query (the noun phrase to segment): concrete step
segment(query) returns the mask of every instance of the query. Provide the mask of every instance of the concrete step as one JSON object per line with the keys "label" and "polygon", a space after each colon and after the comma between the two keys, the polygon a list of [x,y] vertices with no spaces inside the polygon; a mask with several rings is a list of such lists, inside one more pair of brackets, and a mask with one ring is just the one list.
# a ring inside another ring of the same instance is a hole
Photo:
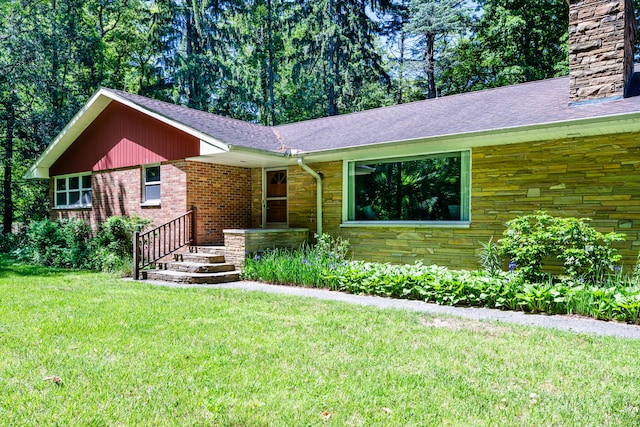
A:
{"label": "concrete step", "polygon": [[186,252],[175,255],[174,260],[180,262],[178,261],[193,263],[210,264],[221,263],[225,263],[225,258],[223,254],[199,253]]}
{"label": "concrete step", "polygon": [[162,269],[181,272],[196,273],[210,273],[234,271],[236,267],[232,264],[228,263],[203,263],[182,261],[184,262],[170,262],[161,267]]}
{"label": "concrete step", "polygon": [[225,253],[225,247],[223,246],[190,246],[189,251],[193,253],[198,253],[218,255],[224,255]]}
{"label": "concrete step", "polygon": [[143,280],[155,280],[188,284],[215,284],[231,282],[240,280],[240,271],[234,271],[210,273],[192,273],[167,270],[147,270],[142,272],[142,276]]}

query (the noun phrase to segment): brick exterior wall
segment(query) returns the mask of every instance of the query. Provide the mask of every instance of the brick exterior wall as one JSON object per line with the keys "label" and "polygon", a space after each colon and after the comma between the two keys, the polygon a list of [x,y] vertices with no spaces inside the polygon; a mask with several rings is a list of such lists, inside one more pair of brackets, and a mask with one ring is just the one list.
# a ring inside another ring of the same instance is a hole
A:
{"label": "brick exterior wall", "polygon": [[633,56],[634,36],[636,27],[632,0],[570,0],[569,24],[570,44],[570,101],[573,103],[609,97],[623,97],[627,83],[633,72]]}
{"label": "brick exterior wall", "polygon": [[[186,167],[185,160],[166,162],[161,164],[161,206],[141,206],[142,200],[142,170],[141,166],[94,172],[92,176],[92,209],[73,209],[69,210],[51,209],[51,218],[81,218],[91,224],[92,228],[96,229],[98,225],[111,216],[130,216],[135,214],[141,217],[151,219],[154,225],[159,225],[179,216],[185,213],[187,209],[185,189],[186,185]],[[53,191],[54,179],[50,179],[50,199],[53,207]]]}
{"label": "brick exterior wall", "polygon": [[[141,166],[96,172],[92,173],[92,187],[93,205],[91,209],[51,210],[51,218],[80,218],[90,223],[93,229],[110,216],[129,216],[135,214],[142,217],[151,219],[154,225],[160,225],[183,214],[193,206],[197,208],[197,244],[223,244],[222,230],[226,228],[249,228],[251,221],[251,175],[249,169],[225,166],[182,160],[161,163],[161,206],[142,206],[142,170]],[[50,199],[53,206],[53,190],[54,180],[50,179]]]}
{"label": "brick exterior wall", "polygon": [[[349,239],[354,257],[366,260],[399,263],[412,263],[417,260],[459,268],[476,268],[480,242],[501,238],[505,222],[519,215],[532,213],[541,209],[555,215],[593,218],[592,224],[602,232],[617,231],[627,234],[627,240],[618,245],[627,266],[633,265],[640,247],[640,146],[636,143],[637,135],[624,134],[601,137],[571,139],[474,148],[472,152],[472,181],[471,224],[470,228],[430,227],[341,227],[342,203],[342,161],[308,165],[323,175],[323,229],[327,233]],[[95,226],[109,216],[135,214],[152,219],[157,225],[183,214],[192,205],[198,209],[198,244],[223,244],[223,229],[258,228],[261,220],[261,170],[230,167],[182,160],[162,163],[162,204],[158,207],[141,207],[141,167],[95,172],[92,177],[93,208],[88,210],[52,210],[52,217],[81,217]],[[297,166],[289,166],[288,171],[289,209],[289,227],[309,228],[311,237],[316,230],[315,179]],[[50,195],[53,201],[53,179]]]}
{"label": "brick exterior wall", "polygon": [[258,168],[251,169],[251,228],[260,228],[262,225],[262,169]]}
{"label": "brick exterior wall", "polygon": [[250,169],[190,161],[187,164],[187,206],[195,206],[197,210],[197,243],[204,245],[212,244],[219,245],[224,244],[223,229],[251,228],[252,202],[251,196],[252,190],[252,177]]}

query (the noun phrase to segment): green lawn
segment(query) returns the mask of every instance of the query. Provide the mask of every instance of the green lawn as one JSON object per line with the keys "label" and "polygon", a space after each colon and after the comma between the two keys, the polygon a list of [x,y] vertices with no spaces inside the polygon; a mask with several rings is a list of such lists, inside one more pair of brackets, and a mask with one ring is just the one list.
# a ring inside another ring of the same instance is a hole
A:
{"label": "green lawn", "polygon": [[[449,318],[276,295],[217,289],[174,289],[124,281],[101,274],[57,271],[16,265],[0,257],[0,425],[121,426],[201,426],[408,425],[481,425],[636,426],[640,424],[640,341],[605,338]],[[59,376],[61,385],[48,378]]]}

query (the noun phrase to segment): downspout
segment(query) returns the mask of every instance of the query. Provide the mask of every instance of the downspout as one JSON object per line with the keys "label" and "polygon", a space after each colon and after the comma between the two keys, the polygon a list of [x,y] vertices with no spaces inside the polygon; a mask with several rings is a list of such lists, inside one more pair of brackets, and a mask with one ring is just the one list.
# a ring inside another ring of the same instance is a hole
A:
{"label": "downspout", "polygon": [[316,200],[317,206],[316,210],[317,216],[316,220],[317,222],[317,235],[322,235],[322,177],[316,172],[303,162],[303,158],[299,157],[298,160],[298,165],[303,169],[309,174],[316,179],[317,188]]}

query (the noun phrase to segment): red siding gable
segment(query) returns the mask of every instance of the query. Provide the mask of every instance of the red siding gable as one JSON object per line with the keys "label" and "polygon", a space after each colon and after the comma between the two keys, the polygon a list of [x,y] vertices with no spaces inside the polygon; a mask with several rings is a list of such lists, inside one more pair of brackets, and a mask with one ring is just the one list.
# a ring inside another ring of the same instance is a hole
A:
{"label": "red siding gable", "polygon": [[90,171],[106,170],[172,160],[176,160],[199,155],[199,139],[113,100],[105,109],[50,168],[50,176]]}

